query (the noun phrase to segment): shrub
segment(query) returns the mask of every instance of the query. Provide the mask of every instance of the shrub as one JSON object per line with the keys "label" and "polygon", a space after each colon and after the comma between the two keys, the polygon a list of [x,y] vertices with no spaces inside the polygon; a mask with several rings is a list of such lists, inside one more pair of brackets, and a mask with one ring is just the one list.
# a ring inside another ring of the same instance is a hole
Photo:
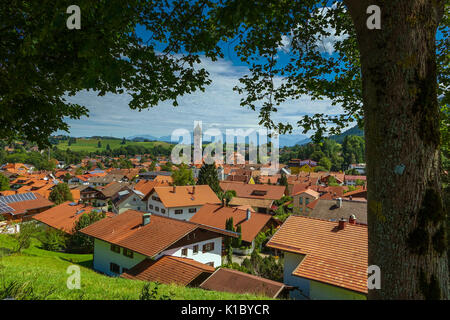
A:
{"label": "shrub", "polygon": [[63,251],[66,247],[66,242],[67,240],[65,235],[62,231],[54,229],[55,228],[49,228],[49,229],[45,231],[41,237],[39,237],[39,241],[40,240],[42,244],[42,248],[45,250],[54,251]]}

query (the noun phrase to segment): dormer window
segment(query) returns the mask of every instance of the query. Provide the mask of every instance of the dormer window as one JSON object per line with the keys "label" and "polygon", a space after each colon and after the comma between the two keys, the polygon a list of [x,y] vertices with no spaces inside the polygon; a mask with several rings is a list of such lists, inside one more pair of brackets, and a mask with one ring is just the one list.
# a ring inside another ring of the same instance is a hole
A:
{"label": "dormer window", "polygon": [[263,190],[254,190],[252,193],[252,195],[257,196],[263,196],[267,194],[267,191]]}

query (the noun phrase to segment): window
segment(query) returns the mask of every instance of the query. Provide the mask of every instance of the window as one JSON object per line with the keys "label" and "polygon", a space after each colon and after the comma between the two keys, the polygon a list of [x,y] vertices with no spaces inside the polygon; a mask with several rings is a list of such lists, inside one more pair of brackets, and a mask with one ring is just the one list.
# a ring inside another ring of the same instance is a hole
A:
{"label": "window", "polygon": [[301,197],[299,197],[299,204],[303,204],[303,198]]}
{"label": "window", "polygon": [[214,262],[210,262],[206,263],[206,265],[213,267],[214,267]]}
{"label": "window", "polygon": [[149,204],[149,209],[153,209],[153,205]]}
{"label": "window", "polygon": [[141,211],[141,208],[139,207],[136,208],[138,209],[136,210]]}
{"label": "window", "polygon": [[308,204],[310,199],[309,198],[305,198],[305,204]]}
{"label": "window", "polygon": [[165,213],[167,211],[165,209],[161,209],[161,213]]}
{"label": "window", "polygon": [[263,190],[255,190],[250,194],[257,196],[263,196],[267,194],[267,191]]}
{"label": "window", "polygon": [[110,263],[110,271],[117,274],[120,274],[120,266],[114,263]]}
{"label": "window", "polygon": [[214,242],[209,242],[211,243],[208,243],[204,245],[203,246],[203,252],[207,252],[215,250],[214,249]]}
{"label": "window", "polygon": [[194,245],[193,248],[193,254],[197,254],[198,252],[198,248],[199,246],[198,245]]}
{"label": "window", "polygon": [[159,201],[160,203],[160,198],[155,196],[152,196],[152,199],[156,201]]}
{"label": "window", "polygon": [[120,247],[116,245],[112,244],[111,245],[110,250],[117,253],[120,253]]}
{"label": "window", "polygon": [[155,207],[155,211],[158,212],[159,212],[159,207]]}
{"label": "window", "polygon": [[124,273],[128,271],[130,269],[126,268],[122,268],[122,273]]}
{"label": "window", "polygon": [[187,256],[188,252],[188,250],[189,249],[186,248],[182,249],[181,255],[183,256]]}
{"label": "window", "polygon": [[177,209],[176,211],[175,209],[175,214],[182,214],[183,213],[183,209]]}
{"label": "window", "polygon": [[189,208],[189,213],[194,213],[198,210],[196,208]]}
{"label": "window", "polygon": [[124,248],[123,251],[123,255],[130,258],[133,258],[133,251],[132,251],[128,249]]}

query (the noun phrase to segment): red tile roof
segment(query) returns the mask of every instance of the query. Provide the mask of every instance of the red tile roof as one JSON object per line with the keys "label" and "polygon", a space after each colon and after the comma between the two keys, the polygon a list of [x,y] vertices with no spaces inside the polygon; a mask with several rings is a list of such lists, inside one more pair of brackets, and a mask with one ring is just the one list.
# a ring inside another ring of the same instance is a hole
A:
{"label": "red tile roof", "polygon": [[77,204],[74,202],[68,201],[49,209],[32,217],[34,219],[56,229],[61,230],[69,234],[73,234],[73,229],[76,223],[84,213],[89,213],[96,208],[90,206],[86,206],[83,204]]}
{"label": "red tile roof", "polygon": [[211,188],[207,185],[197,185],[195,186],[187,186],[165,187],[155,187],[154,190],[158,195],[162,202],[166,208],[180,207],[191,206],[198,206],[203,205],[207,203],[217,203],[217,204],[221,202],[217,196]]}
{"label": "red tile roof", "polygon": [[[232,190],[236,191],[236,196],[242,198],[265,199],[275,200],[279,200],[284,195],[285,191],[285,186],[272,185],[260,184],[247,184],[228,182],[220,182],[220,186],[223,191]],[[262,191],[261,195],[253,193],[256,191]]]}
{"label": "red tile roof", "polygon": [[128,210],[111,218],[107,218],[97,222],[79,231],[85,234],[104,241],[121,246],[149,257],[154,257],[191,232],[197,229],[207,230],[218,233],[218,237],[224,235],[238,237],[235,233],[210,227],[187,221],[152,214],[150,221],[147,225],[143,226],[142,221],[143,212],[131,210]]}
{"label": "red tile roof", "polygon": [[216,291],[222,291],[234,293],[245,294],[245,293],[268,296],[275,299],[286,286],[282,283],[260,277],[235,270],[223,268],[219,268],[214,273],[199,286],[204,289]]}
{"label": "red tile roof", "polygon": [[36,198],[36,199],[32,200],[28,200],[8,203],[7,205],[15,211],[10,212],[11,214],[16,215],[27,213],[28,211],[33,210],[40,209],[53,206],[52,202],[46,199],[41,195],[37,193],[33,192],[32,192]]}
{"label": "red tile roof", "polygon": [[354,225],[347,223],[344,229],[339,230],[337,222],[328,221],[300,216],[291,215],[267,244],[268,247],[299,254],[306,256],[292,274],[297,276],[322,282],[363,293],[367,293],[368,242],[368,231],[366,225]]}
{"label": "red tile roof", "polygon": [[251,212],[250,220],[246,220],[246,210],[242,210],[237,208],[227,207],[222,207],[221,205],[205,204],[189,221],[199,223],[201,224],[215,227],[225,229],[226,220],[232,217],[235,229],[239,225],[241,225],[242,239],[247,242],[252,242],[259,232],[263,230],[266,225],[273,219],[271,215],[261,213]]}
{"label": "red tile roof", "polygon": [[199,277],[206,277],[214,272],[215,268],[188,258],[169,256],[164,256],[155,261],[147,258],[120,276],[124,278],[154,282],[154,281],[167,284],[174,284],[186,286],[190,284]]}

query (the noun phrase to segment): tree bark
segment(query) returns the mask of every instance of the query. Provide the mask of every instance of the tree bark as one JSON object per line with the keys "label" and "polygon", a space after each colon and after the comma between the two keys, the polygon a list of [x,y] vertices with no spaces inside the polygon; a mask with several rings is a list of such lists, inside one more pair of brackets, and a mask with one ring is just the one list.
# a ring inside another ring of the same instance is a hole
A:
{"label": "tree bark", "polygon": [[[439,146],[440,142],[439,121],[439,109],[437,97],[436,52],[435,43],[436,31],[444,9],[444,1],[417,0],[377,1],[357,0],[345,1],[354,22],[360,53],[363,84],[363,99],[364,105],[368,196],[369,265],[378,265],[381,271],[381,289],[369,290],[369,299],[448,299],[449,273],[447,255],[446,224],[446,210],[443,206],[440,173]],[[381,29],[370,30],[366,24],[369,15],[365,11],[369,5],[378,5],[381,9]]]}

